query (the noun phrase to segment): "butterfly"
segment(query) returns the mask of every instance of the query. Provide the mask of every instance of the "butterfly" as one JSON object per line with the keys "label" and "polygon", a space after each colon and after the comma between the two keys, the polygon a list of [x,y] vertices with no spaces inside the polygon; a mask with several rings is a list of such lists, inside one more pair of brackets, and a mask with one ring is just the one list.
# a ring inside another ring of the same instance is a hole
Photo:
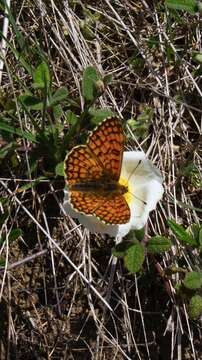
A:
{"label": "butterfly", "polygon": [[130,218],[130,209],[124,195],[128,192],[128,187],[119,183],[122,163],[125,139],[122,126],[119,118],[113,116],[105,119],[92,131],[87,140],[86,145],[75,146],[67,155],[64,162],[65,179],[68,186],[69,194],[69,200],[74,210],[86,215],[92,215],[96,217],[106,224],[123,224],[128,222]]}

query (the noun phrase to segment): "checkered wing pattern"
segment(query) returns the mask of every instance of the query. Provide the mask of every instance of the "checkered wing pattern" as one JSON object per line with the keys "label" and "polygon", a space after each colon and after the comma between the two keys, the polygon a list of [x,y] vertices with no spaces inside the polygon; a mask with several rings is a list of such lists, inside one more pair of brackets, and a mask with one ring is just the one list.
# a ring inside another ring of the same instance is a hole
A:
{"label": "checkered wing pattern", "polygon": [[75,147],[70,151],[65,160],[65,173],[67,184],[71,186],[76,184],[83,183],[100,180],[103,176],[104,170],[102,165],[97,158],[93,156],[91,152],[86,145],[81,145]]}
{"label": "checkered wing pattern", "polygon": [[130,210],[126,201],[123,195],[114,196],[112,195],[107,197],[102,195],[103,194],[88,193],[77,191],[72,191],[70,195],[70,200],[73,207],[78,211],[85,214],[89,215],[93,215],[95,216],[105,223],[110,224],[123,224],[128,222],[130,218]]}
{"label": "checkered wing pattern", "polygon": [[[120,176],[124,145],[124,136],[122,127],[119,119],[115,117],[111,117],[104,120],[90,135],[87,141],[86,145],[75,146],[66,157],[65,162],[65,173],[66,181],[69,186],[70,196],[70,202],[75,210],[87,215],[93,215],[97,217],[107,224],[120,224],[128,222],[130,217],[130,210],[126,201],[123,195],[117,193],[116,189]],[[103,191],[103,183],[107,189],[107,184],[114,184],[114,190],[110,191]]]}
{"label": "checkered wing pattern", "polygon": [[124,146],[124,136],[122,126],[119,119],[115,117],[111,117],[106,119],[100,124],[97,127],[91,134],[88,139],[87,144],[88,148],[92,151],[93,155],[97,158],[101,167],[103,167],[105,173],[110,174],[110,178],[113,180],[118,181],[120,176],[122,161]]}

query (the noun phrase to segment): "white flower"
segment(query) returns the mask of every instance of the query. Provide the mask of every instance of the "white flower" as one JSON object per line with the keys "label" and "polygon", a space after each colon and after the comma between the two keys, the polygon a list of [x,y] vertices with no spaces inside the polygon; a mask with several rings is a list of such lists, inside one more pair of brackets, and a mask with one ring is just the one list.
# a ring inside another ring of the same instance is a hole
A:
{"label": "white flower", "polygon": [[78,212],[73,209],[69,201],[68,190],[65,190],[64,207],[65,212],[72,217],[78,219],[80,223],[90,230],[90,232],[97,233],[108,234],[112,236],[124,237],[130,230],[142,228],[146,223],[151,210],[155,209],[157,203],[161,198],[163,194],[162,177],[160,173],[146,157],[145,153],[141,151],[131,151],[129,152],[124,152],[123,157],[121,173],[119,182],[128,187],[128,192],[124,196],[129,206],[131,214],[129,222],[125,224],[115,225],[108,225],[99,220],[98,218],[92,215],[85,215]]}

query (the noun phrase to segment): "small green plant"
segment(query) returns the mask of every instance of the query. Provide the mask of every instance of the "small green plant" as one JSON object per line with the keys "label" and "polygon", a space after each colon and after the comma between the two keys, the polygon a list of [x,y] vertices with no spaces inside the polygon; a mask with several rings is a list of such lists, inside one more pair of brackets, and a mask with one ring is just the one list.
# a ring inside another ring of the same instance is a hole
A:
{"label": "small green plant", "polygon": [[[141,272],[146,253],[156,255],[164,252],[170,250],[171,246],[171,241],[169,238],[162,236],[155,236],[149,239],[145,247],[142,242],[144,235],[144,229],[131,232],[122,243],[118,244],[113,250],[113,255],[123,259],[125,266],[129,272],[134,273]],[[170,267],[164,272],[169,276],[177,272],[184,275],[181,283],[176,286],[176,288],[178,295],[187,301],[189,314],[191,319],[196,320],[202,313],[202,271],[189,271],[185,268]],[[184,246],[198,249],[200,253],[202,250],[202,229],[200,225],[194,223],[192,226],[185,230],[183,226],[178,224],[173,220],[167,220],[168,225],[179,241]]]}
{"label": "small green plant", "polygon": [[201,5],[200,1],[194,0],[166,0],[165,2],[168,7],[172,9],[179,10],[183,10],[188,12],[192,14],[196,13],[197,11],[201,11]]}
{"label": "small green plant", "polygon": [[[84,70],[82,82],[82,93],[84,101],[84,108],[82,112],[77,102],[69,97],[68,90],[64,87],[54,90],[50,69],[46,61],[42,61],[33,72],[32,83],[29,89],[18,97],[20,107],[30,119],[35,131],[24,131],[12,125],[12,121],[9,113],[5,111],[0,120],[0,126],[4,138],[9,144],[2,147],[0,154],[0,159],[11,158],[17,146],[16,140],[18,136],[28,140],[33,144],[29,157],[30,167],[30,172],[40,177],[41,174],[48,178],[56,176],[63,176],[63,160],[69,148],[73,146],[73,142],[83,128],[90,128],[93,124],[97,124],[112,113],[109,109],[100,109],[95,106],[96,100],[103,92],[111,78],[108,76],[102,78],[94,67],[90,66]],[[78,138],[79,142],[82,140]]]}
{"label": "small green plant", "polygon": [[149,239],[146,248],[142,243],[144,236],[144,229],[139,230],[131,231],[124,241],[116,246],[113,250],[113,255],[120,258],[123,258],[124,264],[128,271],[132,273],[136,273],[140,271],[144,262],[146,253],[149,254],[160,254],[164,252],[169,250],[171,246],[171,242],[168,238],[161,236],[155,236]]}
{"label": "small green plant", "polygon": [[[184,268],[182,272],[180,268],[174,270],[175,274],[177,272],[185,274],[185,275],[181,283],[177,285],[176,289],[179,296],[186,300],[188,307],[189,315],[191,319],[196,320],[202,313],[202,272],[196,268],[196,271],[189,271]],[[192,224],[189,228],[185,229],[182,225],[177,224],[174,220],[167,220],[169,226],[176,237],[180,243],[184,246],[195,249],[199,249],[198,250],[200,254],[202,250],[202,227],[198,224]]]}
{"label": "small green plant", "polygon": [[[145,106],[140,115],[138,115],[135,119],[133,118],[127,121],[127,123],[130,127],[133,133],[134,132],[138,138],[145,137],[148,135],[149,128],[152,122],[153,114],[153,112],[151,108],[147,106]],[[130,136],[130,134],[127,135]]]}
{"label": "small green plant", "polygon": [[192,186],[193,186],[197,189],[201,189],[202,185],[202,179],[200,171],[193,163],[188,163],[187,166],[184,167],[181,172],[183,176],[189,180]]}
{"label": "small green plant", "polygon": [[144,66],[145,62],[143,58],[137,49],[136,51],[134,51],[133,55],[130,57],[128,61],[129,61],[130,67],[136,71],[137,73],[141,74],[144,70]]}
{"label": "small green plant", "polygon": [[200,225],[196,224],[194,224],[189,228],[186,231],[185,229],[182,225],[178,224],[173,220],[167,220],[167,222],[172,231],[183,246],[184,245],[191,246],[195,248],[201,249],[201,241],[200,237],[201,229]]}
{"label": "small green plant", "polygon": [[83,5],[82,9],[84,20],[83,18],[80,22],[80,28],[83,35],[86,40],[91,40],[95,39],[95,34],[94,29],[100,17],[100,14],[97,12],[92,12],[84,6]]}
{"label": "small green plant", "polygon": [[[62,87],[56,90],[53,89],[51,76],[48,65],[44,60],[43,62],[38,65],[33,73],[33,82],[29,90],[18,98],[21,107],[29,117],[35,130],[35,136],[36,144],[33,148],[33,150],[30,155],[30,166],[31,172],[37,171],[38,162],[43,160],[43,173],[46,174],[50,172],[54,173],[55,166],[63,159],[63,151],[61,141],[61,133],[65,127],[60,120],[63,114],[63,108],[68,100],[68,92],[66,88]],[[40,120],[38,121],[34,120],[36,116]]]}
{"label": "small green plant", "polygon": [[[23,83],[16,77],[15,81],[19,83],[21,91],[15,101],[11,100],[6,94],[0,94],[0,104],[1,108],[0,127],[4,146],[1,147],[0,154],[0,162],[4,161],[14,167],[16,152],[23,139],[29,142],[29,171],[35,178],[35,185],[41,177],[48,179],[63,175],[63,161],[66,154],[69,149],[76,144],[82,142],[86,130],[97,124],[106,117],[113,113],[107,109],[99,109],[96,105],[96,101],[103,93],[107,85],[111,80],[111,76],[101,76],[93,66],[89,66],[84,70],[82,80],[82,94],[84,102],[83,108],[81,110],[80,99],[71,98],[66,87],[55,88],[49,63],[43,52],[36,41],[36,47],[30,46],[29,39],[25,38],[18,28],[9,8],[5,5],[7,10],[10,23],[16,35],[17,46],[15,48],[8,42],[6,43],[16,59],[19,59],[18,66],[23,74],[28,76],[29,84]],[[97,17],[88,12],[85,14],[86,18],[91,19],[91,25],[96,21]],[[32,129],[26,127],[24,121],[25,115],[32,127]],[[18,121],[18,114],[21,119],[21,125]],[[33,61],[29,61],[32,57]]]}

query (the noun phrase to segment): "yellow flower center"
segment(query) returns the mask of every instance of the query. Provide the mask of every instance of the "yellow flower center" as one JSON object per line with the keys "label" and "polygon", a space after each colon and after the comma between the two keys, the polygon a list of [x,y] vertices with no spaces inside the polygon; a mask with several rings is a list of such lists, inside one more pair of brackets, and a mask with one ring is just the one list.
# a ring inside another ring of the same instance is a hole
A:
{"label": "yellow flower center", "polygon": [[133,201],[134,197],[130,188],[130,182],[126,181],[128,180],[123,177],[120,177],[119,182],[120,185],[122,185],[128,189],[129,190],[122,195],[125,197],[125,198],[128,204],[129,204]]}

